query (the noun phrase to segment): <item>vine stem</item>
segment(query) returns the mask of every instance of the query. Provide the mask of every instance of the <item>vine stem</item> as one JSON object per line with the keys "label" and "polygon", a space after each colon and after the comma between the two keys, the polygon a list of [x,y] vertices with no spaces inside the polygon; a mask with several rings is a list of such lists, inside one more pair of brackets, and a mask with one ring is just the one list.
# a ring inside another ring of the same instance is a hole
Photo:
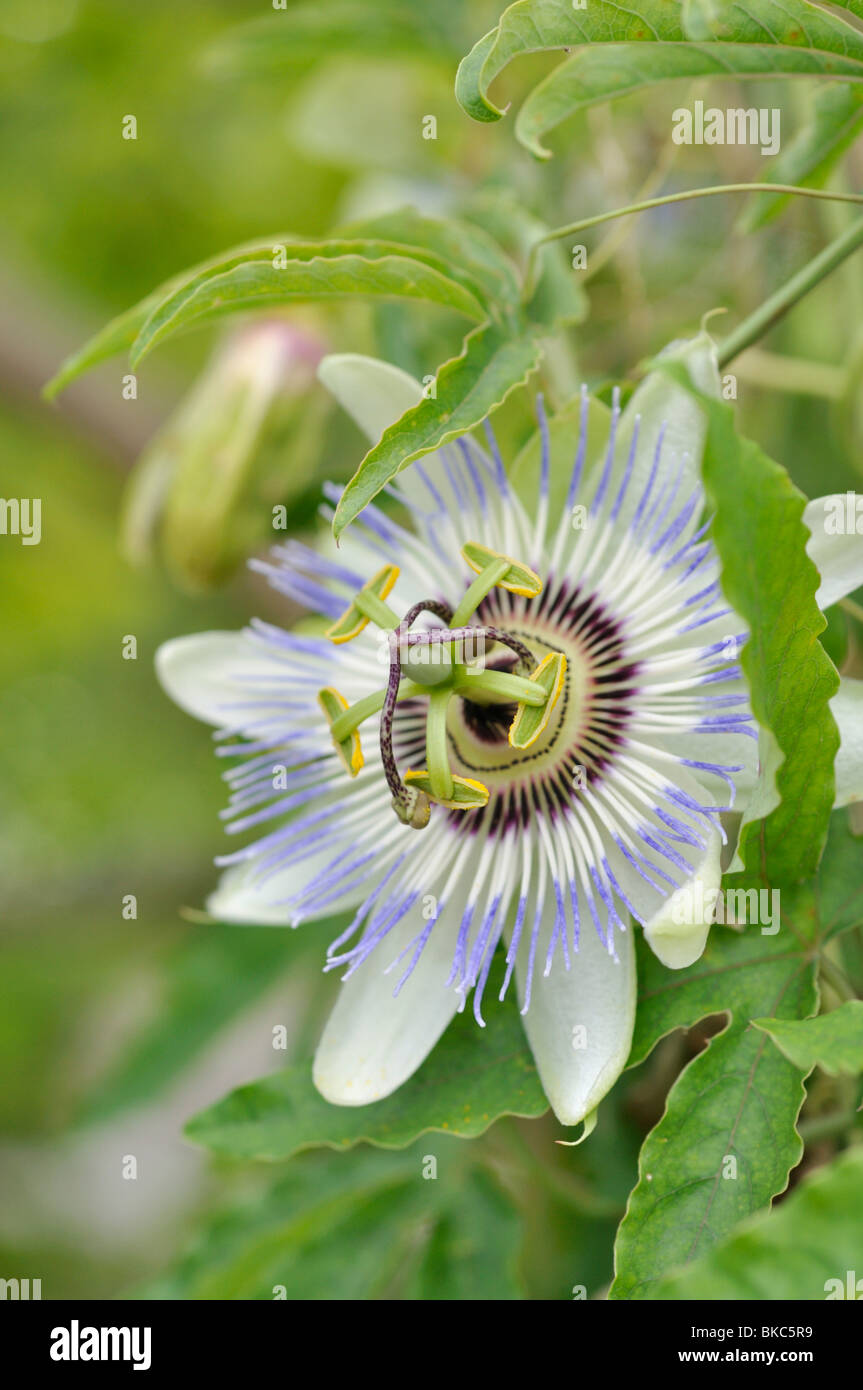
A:
{"label": "vine stem", "polygon": [[863,244],[863,219],[856,221],[791,278],[787,283],[771,296],[730,335],[720,345],[718,351],[718,364],[721,368],[744,350],[760,339],[767,331],[811,290]]}
{"label": "vine stem", "polygon": [[804,1143],[808,1145],[821,1140],[841,1136],[853,1128],[856,1122],[856,1113],[853,1109],[840,1111],[799,1122],[798,1132]]}
{"label": "vine stem", "polygon": [[863,623],[863,607],[847,597],[839,600],[839,606],[841,607],[859,622]]}
{"label": "vine stem", "polygon": [[823,977],[830,985],[841,999],[848,1001],[858,999],[856,991],[841,969],[823,952],[820,959],[820,970]]}
{"label": "vine stem", "polygon": [[[531,247],[528,260],[523,297],[525,301],[529,300],[535,289],[537,257],[542,246],[609,221],[659,207],[706,197],[737,193],[762,193],[798,195],[830,201],[863,204],[863,194],[843,193],[784,184],[747,182],[712,186],[684,191],[643,200],[626,206],[589,217],[553,230],[535,241]],[[863,230],[858,229],[859,236],[863,239]],[[825,249],[830,251],[837,243]],[[842,241],[849,233],[837,240]]]}

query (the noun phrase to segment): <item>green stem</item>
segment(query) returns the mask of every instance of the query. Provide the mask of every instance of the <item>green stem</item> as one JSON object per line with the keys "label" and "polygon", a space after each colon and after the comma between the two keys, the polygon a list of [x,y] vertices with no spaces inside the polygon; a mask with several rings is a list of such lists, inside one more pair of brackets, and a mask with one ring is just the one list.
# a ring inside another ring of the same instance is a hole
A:
{"label": "green stem", "polygon": [[[333,723],[330,733],[336,742],[340,742],[349,736],[366,718],[380,710],[383,706],[386,694],[386,689],[381,689],[363,697],[340,715]],[[397,699],[402,700],[413,696],[427,694],[427,689],[413,682],[403,680],[398,692]]]}
{"label": "green stem", "polygon": [[371,621],[384,630],[392,630],[399,626],[400,618],[387,604],[376,595],[366,590],[361,590],[355,596],[353,602],[357,609]]}
{"label": "green stem", "polygon": [[794,194],[834,201],[863,204],[863,195],[835,192],[785,184],[748,182],[705,187],[647,199],[581,220],[556,229],[535,241],[530,250],[523,294],[524,301],[528,302],[535,289],[536,266],[539,249],[546,243],[566,237],[612,220],[666,205],[705,197],[735,193],[763,192],[778,194]]}
{"label": "green stem", "polygon": [[503,672],[485,670],[480,673],[470,674],[467,667],[456,667],[455,682],[455,693],[474,702],[481,703],[476,697],[483,696],[485,703],[521,703],[538,707],[544,706],[548,699],[548,694],[539,683]]}
{"label": "green stem", "polygon": [[426,757],[432,795],[441,800],[451,800],[453,795],[453,779],[447,756],[447,742],[446,727],[447,709],[452,692],[451,687],[430,693],[426,725]]}
{"label": "green stem", "polygon": [[863,623],[863,608],[854,601],[846,597],[839,600],[839,606],[847,612],[859,622]]}
{"label": "green stem", "polygon": [[719,346],[718,361],[720,369],[745,349],[758,340],[787,312],[863,244],[863,219],[855,222],[771,296]]}
{"label": "green stem", "polygon": [[510,561],[502,558],[491,563],[475,578],[463,596],[454,613],[450,625],[451,629],[463,626],[489,592],[506,573],[510,566]]}
{"label": "green stem", "polygon": [[833,989],[840,998],[846,1001],[856,1000],[858,996],[852,984],[847,978],[842,970],[822,952],[819,964],[821,973],[824,979]]}
{"label": "green stem", "polygon": [[844,1110],[802,1121],[799,1125],[798,1130],[801,1138],[806,1145],[827,1138],[841,1136],[853,1128],[856,1122],[856,1110]]}
{"label": "green stem", "polygon": [[844,368],[831,364],[767,352],[755,346],[746,350],[737,365],[738,374],[749,384],[770,390],[814,396],[822,399],[839,401],[847,394],[848,374]]}

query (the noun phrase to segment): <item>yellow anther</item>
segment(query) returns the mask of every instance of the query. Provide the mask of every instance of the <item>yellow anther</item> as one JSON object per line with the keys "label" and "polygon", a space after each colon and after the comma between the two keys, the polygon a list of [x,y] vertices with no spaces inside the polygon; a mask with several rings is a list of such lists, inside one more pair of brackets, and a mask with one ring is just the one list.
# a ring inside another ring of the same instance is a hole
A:
{"label": "yellow anther", "polygon": [[563,653],[553,652],[546,656],[529,678],[531,682],[538,684],[547,696],[545,703],[539,706],[520,702],[509,731],[509,744],[519,750],[529,748],[546,729],[551,715],[561,695],[566,671],[566,658]]}
{"label": "yellow anther", "polygon": [[431,789],[431,780],[427,769],[406,771],[404,779],[407,785],[424,793],[428,799],[448,808],[463,810],[476,809],[486,805],[489,798],[489,791],[481,782],[452,775],[453,792],[451,798],[445,799],[435,796]]}
{"label": "yellow anther", "polygon": [[506,561],[508,567],[495,583],[506,590],[527,597],[535,597],[542,591],[543,582],[539,575],[521,562],[503,554],[494,551],[476,542],[467,542],[462,548],[461,553],[470,567],[479,574],[497,562]]}
{"label": "yellow anther", "polygon": [[[333,743],[346,770],[352,778],[357,776],[365,763],[361,745],[359,730],[355,728],[343,740],[333,739]],[[318,694],[318,702],[331,731],[336,720],[349,709],[348,701],[334,687],[325,687]]]}
{"label": "yellow anther", "polygon": [[392,590],[400,574],[400,568],[392,563],[383,567],[365,584],[339,619],[325,631],[325,636],[337,644],[346,643],[360,634],[371,619],[387,630],[398,625],[399,617],[387,607],[384,601]]}

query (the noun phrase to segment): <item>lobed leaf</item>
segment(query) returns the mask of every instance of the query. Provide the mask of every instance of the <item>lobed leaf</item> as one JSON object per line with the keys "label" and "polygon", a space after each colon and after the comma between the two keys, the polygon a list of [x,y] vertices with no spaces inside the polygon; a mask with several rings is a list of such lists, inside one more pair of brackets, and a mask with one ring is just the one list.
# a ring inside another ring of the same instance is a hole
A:
{"label": "lobed leaf", "polygon": [[456,94],[464,110],[476,120],[497,120],[505,113],[488,96],[490,86],[513,59],[529,53],[554,50],[577,50],[534,89],[522,107],[515,127],[518,138],[539,157],[548,157],[540,138],[571,114],[594,103],[614,99],[665,79],[716,75],[741,77],[810,75],[856,81],[863,79],[863,32],[839,11],[823,9],[806,0],[749,0],[748,5],[718,6],[711,0],[691,0],[683,7],[660,0],[639,0],[625,7],[607,0],[593,0],[585,9],[574,9],[569,0],[519,0],[505,11],[495,29],[483,37],[463,60],[457,76]]}
{"label": "lobed leaf", "polygon": [[683,1070],[670,1091],[662,1119],[645,1140],[639,1160],[639,1176],[617,1235],[615,1262],[616,1276],[609,1296],[614,1299],[649,1298],[657,1280],[675,1266],[689,1263],[784,1189],[804,1147],[794,1127],[804,1099],[803,1074],[770,1044],[765,1034],[748,1026],[752,1017],[802,1018],[814,1011],[817,1002],[814,962],[787,934],[768,937],[751,928],[741,936],[726,928],[714,928],[704,957],[686,970],[670,972],[643,957],[639,962],[641,997],[633,1055],[643,1055],[645,1037],[718,1011],[730,1014],[728,1026]]}
{"label": "lobed leaf", "polygon": [[[510,1202],[464,1148],[438,1140],[432,1154],[360,1152],[348,1156],[317,1154],[297,1159],[258,1196],[233,1201],[210,1219],[197,1243],[168,1275],[141,1292],[150,1299],[191,1300],[365,1300],[395,1297],[512,1299],[521,1296],[515,1270],[522,1225]],[[424,1168],[431,1156],[437,1165],[434,1180],[423,1181]]]}
{"label": "lobed leaf", "polygon": [[[669,1269],[699,1259],[709,1246],[724,1239],[738,1221],[752,1214],[783,1189],[803,1147],[794,1127],[803,1097],[803,1077],[811,1068],[781,1054],[763,1030],[808,1029],[822,1021],[809,1019],[816,1006],[815,967],[826,942],[858,922],[863,905],[859,880],[859,842],[851,835],[846,811],[837,811],[831,819],[830,833],[817,880],[804,888],[782,889],[779,901],[767,900],[758,915],[767,932],[755,925],[741,931],[714,925],[703,958],[685,970],[669,972],[638,938],[639,1001],[629,1066],[639,1064],[667,1032],[718,1014],[728,1014],[727,1027],[682,1071],[668,1097],[665,1115],[643,1144],[638,1179],[618,1234],[613,1298],[652,1298]],[[781,905],[780,930],[774,933],[775,909]],[[740,882],[734,874],[725,879],[726,889]]]}
{"label": "lobed leaf", "polygon": [[[712,532],[722,565],[722,589],[749,632],[741,659],[750,690],[751,707],[759,723],[771,733],[782,759],[775,777],[780,802],[765,818],[744,825],[738,849],[746,871],[746,883],[757,881],[776,885],[803,881],[815,875],[825,842],[835,794],[834,760],[839,746],[838,731],[828,702],[838,689],[839,677],[817,638],[827,625],[815,601],[820,576],[805,550],[809,534],[802,520],[805,500],[783,469],[754,444],[736,434],[733,407],[691,389],[706,411],[708,427],[703,466],[704,487],[715,514]],[[684,368],[673,364],[665,367],[683,385],[687,379]]]}
{"label": "lobed leaf", "polygon": [[677,9],[661,0],[641,0],[640,5],[624,8],[610,0],[594,0],[584,9],[576,10],[568,0],[519,0],[505,10],[496,27],[482,38],[462,61],[456,79],[456,96],[465,111],[475,119],[485,121],[497,120],[505,113],[488,98],[488,90],[495,79],[516,57],[535,52],[569,48],[594,43],[618,43],[626,40],[671,42],[685,38]]}
{"label": "lobed leaf", "polygon": [[379,239],[433,254],[448,268],[449,274],[462,283],[481,299],[488,310],[494,313],[503,306],[514,308],[519,304],[521,286],[517,268],[495,238],[480,227],[454,218],[431,218],[407,206],[395,211],[354,223],[342,229],[343,235]]}
{"label": "lobed leaf", "polygon": [[656,1285],[649,1297],[664,1300],[814,1300],[859,1298],[860,1224],[854,1217],[860,1206],[860,1193],[863,1188],[863,1149],[857,1146],[806,1178],[779,1208],[748,1221],[739,1231],[688,1267],[685,1273],[673,1275]]}
{"label": "lobed leaf", "polygon": [[444,364],[437,372],[435,396],[426,397],[385,431],[380,441],[370,451],[346,486],[335,513],[333,528],[336,538],[403,467],[419,457],[460,436],[481,423],[518,385],[522,384],[540,363],[540,347],[531,332],[512,333],[497,325],[486,322],[467,336],[461,355]]}
{"label": "lobed leaf", "polygon": [[833,1011],[816,1018],[800,1021],[769,1019],[754,1019],[753,1024],[767,1033],[782,1053],[797,1067],[807,1071],[817,1066],[830,1075],[848,1074],[855,1075],[863,1071],[863,1001],[851,1000],[843,1003]]}
{"label": "lobed leaf", "polygon": [[246,243],[205,261],[169,279],[136,304],[112,320],[79,349],[64,360],[55,376],[42,388],[45,398],[51,400],[75,380],[93,367],[115,355],[129,350],[152,312],[182,285],[222,263],[237,263],[248,256],[268,251],[271,255],[273,245],[286,243],[291,239],[283,233],[275,236]]}
{"label": "lobed leaf", "polygon": [[716,43],[697,44],[692,42],[665,45],[617,44],[581,49],[536,86],[522,105],[516,121],[516,136],[538,158],[548,159],[551,153],[542,143],[542,137],[574,114],[598,103],[618,99],[661,81],[734,76],[738,78],[772,78],[782,76],[832,77],[863,81],[863,34],[859,53],[856,57],[762,44]]}
{"label": "lobed leaf", "polygon": [[482,305],[471,291],[450,277],[446,264],[429,253],[419,256],[395,243],[359,239],[318,243],[286,243],[283,264],[276,243],[254,257],[231,258],[186,281],[151,311],[132,347],[131,361],[134,367],[148,351],[180,329],[230,313],[299,301],[344,298],[356,294],[382,299],[405,298],[433,302],[480,321],[486,316]]}
{"label": "lobed leaf", "polygon": [[185,1132],[190,1139],[216,1152],[237,1158],[280,1161],[303,1149],[321,1146],[344,1149],[365,1141],[389,1149],[403,1148],[428,1130],[475,1138],[506,1113],[535,1118],[548,1108],[514,1003],[495,1008],[484,1031],[477,1029],[472,1017],[462,1016],[449,1027],[421,1069],[392,1096],[358,1108],[330,1105],[313,1086],[311,1065],[308,1060],[235,1091],[191,1120]]}

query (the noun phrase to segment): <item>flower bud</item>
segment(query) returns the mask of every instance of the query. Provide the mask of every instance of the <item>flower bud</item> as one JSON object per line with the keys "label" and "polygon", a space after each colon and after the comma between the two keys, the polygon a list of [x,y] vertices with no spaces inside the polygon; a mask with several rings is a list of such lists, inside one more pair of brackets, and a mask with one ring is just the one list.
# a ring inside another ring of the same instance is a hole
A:
{"label": "flower bud", "polygon": [[271,318],[246,325],[219,344],[199,379],[138,460],[128,487],[122,529],[122,546],[132,563],[150,560],[158,546],[169,572],[183,588],[202,589],[224,580],[253,549],[273,538],[274,504],[284,505],[311,481],[325,402],[306,399],[325,346],[314,332],[286,318]]}

